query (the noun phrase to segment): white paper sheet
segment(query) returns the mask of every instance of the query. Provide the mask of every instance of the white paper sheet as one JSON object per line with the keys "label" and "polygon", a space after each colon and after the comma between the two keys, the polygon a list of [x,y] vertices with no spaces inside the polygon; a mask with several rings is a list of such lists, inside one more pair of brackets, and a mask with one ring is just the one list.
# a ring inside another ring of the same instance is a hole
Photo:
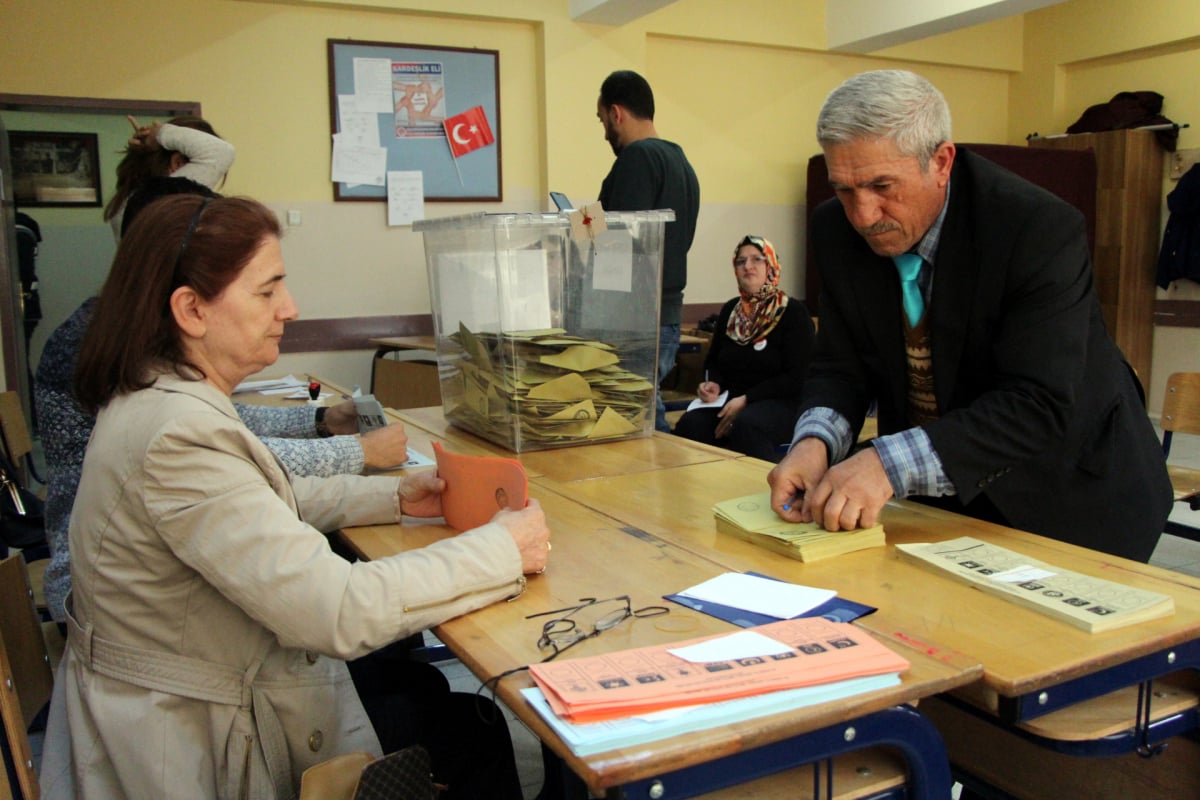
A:
{"label": "white paper sheet", "polygon": [[393,113],[392,65],[390,58],[353,58],[354,91],[356,110],[360,112]]}
{"label": "white paper sheet", "polygon": [[357,110],[356,98],[352,95],[339,95],[339,140],[352,146],[375,147],[382,146],[379,134],[378,116],[375,112],[361,111]]}
{"label": "white paper sheet", "polygon": [[699,408],[711,407],[722,408],[728,399],[729,392],[726,390],[721,393],[717,399],[711,402],[704,402],[698,397],[689,403],[686,410],[689,411]]}
{"label": "white paper sheet", "polygon": [[333,137],[333,151],[331,163],[331,181],[384,187],[386,173],[387,149],[383,147],[367,147],[357,146],[343,142],[338,134]]}
{"label": "white paper sheet", "polygon": [[833,598],[837,594],[835,590],[821,589],[768,579],[744,573],[728,572],[678,593],[699,600],[711,602],[777,617],[781,619],[791,619]]}
{"label": "white paper sheet", "polygon": [[550,306],[549,271],[546,251],[538,248],[507,251],[500,257],[504,258],[501,284],[500,288],[503,295],[501,310],[501,329],[507,331],[541,330],[553,327]]}
{"label": "white paper sheet", "polygon": [[234,393],[253,392],[265,392],[265,390],[280,390],[284,389],[291,390],[302,386],[306,391],[309,383],[289,374],[283,378],[252,381],[244,381],[235,387]]}
{"label": "white paper sheet", "polygon": [[606,230],[595,236],[595,253],[593,275],[593,289],[618,291],[629,293],[632,289],[633,253],[633,241],[629,230]]}
{"label": "white paper sheet", "polygon": [[388,226],[410,225],[414,220],[424,219],[423,173],[419,171],[389,171],[387,175],[388,207]]}
{"label": "white paper sheet", "polygon": [[668,649],[670,653],[691,663],[704,663],[726,661],[748,658],[771,656],[791,652],[792,648],[783,643],[764,635],[748,630],[719,637],[687,647]]}
{"label": "white paper sheet", "polygon": [[1056,574],[1052,571],[1028,565],[1022,565],[1002,572],[993,573],[989,576],[992,580],[1009,583],[1020,583],[1028,581],[1045,579]]}

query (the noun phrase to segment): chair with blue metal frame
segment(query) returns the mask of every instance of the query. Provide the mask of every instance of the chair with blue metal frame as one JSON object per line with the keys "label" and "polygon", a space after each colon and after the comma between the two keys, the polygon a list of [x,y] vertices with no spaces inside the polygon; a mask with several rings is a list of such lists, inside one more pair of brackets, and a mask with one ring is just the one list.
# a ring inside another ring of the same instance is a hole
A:
{"label": "chair with blue metal frame", "polygon": [[[1200,372],[1176,372],[1169,377],[1164,397],[1161,417],[1164,456],[1169,459],[1174,434],[1200,435]],[[1188,503],[1192,511],[1200,510],[1200,469],[1168,464],[1168,469],[1174,492],[1175,501]],[[1200,542],[1200,528],[1169,520],[1165,532]]]}

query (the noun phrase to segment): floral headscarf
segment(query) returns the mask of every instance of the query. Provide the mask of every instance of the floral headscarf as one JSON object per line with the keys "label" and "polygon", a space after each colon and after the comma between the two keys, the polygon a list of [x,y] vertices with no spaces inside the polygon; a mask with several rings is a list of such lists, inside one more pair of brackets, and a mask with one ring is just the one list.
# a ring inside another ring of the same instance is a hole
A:
{"label": "floral headscarf", "polygon": [[773,245],[767,239],[754,235],[747,235],[738,244],[734,252],[734,261],[743,246],[752,245],[761,251],[767,260],[766,280],[758,292],[752,295],[740,290],[741,299],[729,318],[726,333],[733,342],[743,345],[754,343],[766,337],[776,325],[786,309],[789,297],[778,287],[780,267]]}

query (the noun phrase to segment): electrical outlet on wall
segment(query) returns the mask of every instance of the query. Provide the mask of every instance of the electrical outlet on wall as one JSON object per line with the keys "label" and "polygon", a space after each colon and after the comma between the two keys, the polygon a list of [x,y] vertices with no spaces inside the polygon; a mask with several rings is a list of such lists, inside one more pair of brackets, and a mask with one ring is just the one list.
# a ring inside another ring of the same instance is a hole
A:
{"label": "electrical outlet on wall", "polygon": [[1168,156],[1169,179],[1173,180],[1178,180],[1194,165],[1200,161],[1200,148],[1178,150]]}

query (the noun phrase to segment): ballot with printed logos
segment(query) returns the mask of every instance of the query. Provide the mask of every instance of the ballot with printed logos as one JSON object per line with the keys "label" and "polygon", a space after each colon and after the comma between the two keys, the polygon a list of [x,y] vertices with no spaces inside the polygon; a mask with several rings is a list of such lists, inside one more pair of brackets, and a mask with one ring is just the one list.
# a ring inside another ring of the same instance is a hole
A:
{"label": "ballot with printed logos", "polygon": [[1093,633],[1114,629],[1173,614],[1175,601],[1170,596],[1066,570],[1038,561],[1014,551],[969,537],[938,542],[896,545],[900,559],[931,569],[940,574]]}

